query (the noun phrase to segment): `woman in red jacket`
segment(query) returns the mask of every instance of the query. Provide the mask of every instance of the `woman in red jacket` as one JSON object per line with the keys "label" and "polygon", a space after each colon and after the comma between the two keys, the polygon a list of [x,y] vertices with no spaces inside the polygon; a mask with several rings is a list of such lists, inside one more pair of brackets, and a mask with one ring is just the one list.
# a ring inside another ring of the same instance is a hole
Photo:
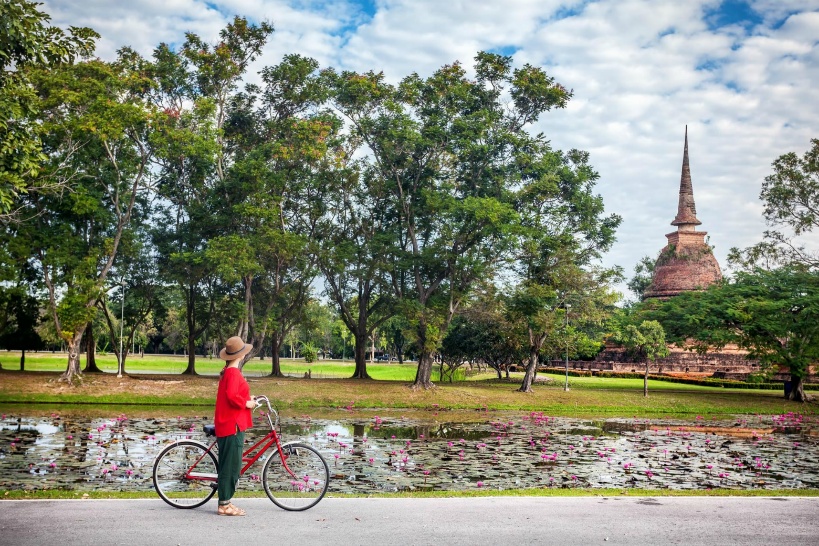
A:
{"label": "woman in red jacket", "polygon": [[245,516],[245,511],[230,503],[240,476],[244,443],[244,431],[252,426],[252,410],[257,405],[249,391],[249,386],[239,368],[244,356],[252,350],[252,345],[244,343],[240,337],[235,336],[228,339],[219,355],[221,359],[226,360],[226,366],[222,371],[218,387],[215,410],[215,425],[219,455],[218,460],[218,515]]}

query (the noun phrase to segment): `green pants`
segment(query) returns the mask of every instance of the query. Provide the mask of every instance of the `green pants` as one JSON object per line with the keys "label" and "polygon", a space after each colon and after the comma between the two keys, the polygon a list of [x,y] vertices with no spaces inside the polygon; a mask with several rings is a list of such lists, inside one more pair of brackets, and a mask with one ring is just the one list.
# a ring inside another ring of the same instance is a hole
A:
{"label": "green pants", "polygon": [[218,499],[220,505],[225,505],[229,503],[235,492],[241,472],[245,432],[237,432],[236,434],[229,436],[217,438],[218,454]]}

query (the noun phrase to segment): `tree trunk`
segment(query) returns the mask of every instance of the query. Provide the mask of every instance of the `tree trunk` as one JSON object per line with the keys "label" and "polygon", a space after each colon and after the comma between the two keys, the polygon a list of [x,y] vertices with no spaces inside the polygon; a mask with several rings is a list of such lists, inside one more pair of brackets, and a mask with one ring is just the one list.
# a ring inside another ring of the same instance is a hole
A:
{"label": "tree trunk", "polygon": [[115,348],[115,352],[117,356],[118,366],[117,377],[122,377],[125,373],[125,362],[128,352],[129,343],[123,343],[121,352],[119,348]]}
{"label": "tree trunk", "polygon": [[276,331],[271,334],[271,350],[272,354],[271,357],[272,367],[270,376],[277,377],[283,377],[283,374],[281,370],[280,355],[281,348],[284,336],[282,336],[280,332]]}
{"label": "tree trunk", "polygon": [[788,399],[798,402],[804,402],[808,401],[808,397],[806,395],[804,391],[804,383],[802,378],[797,376],[791,375],[792,388],[790,393]]}
{"label": "tree trunk", "polygon": [[431,377],[433,364],[433,360],[431,352],[427,347],[427,328],[425,320],[420,318],[417,330],[418,346],[420,353],[418,359],[418,364],[415,381],[411,386],[414,390],[421,389],[429,389],[435,386],[431,381]]}
{"label": "tree trunk", "polygon": [[419,356],[418,366],[415,380],[411,387],[414,389],[429,389],[435,387],[431,380],[433,361],[432,355],[424,349]]}
{"label": "tree trunk", "polygon": [[66,371],[61,375],[61,380],[71,384],[81,379],[82,373],[80,363],[80,352],[82,345],[82,340],[85,328],[83,328],[74,333],[70,340],[67,340],[68,359]]}
{"label": "tree trunk", "polygon": [[530,351],[529,360],[522,383],[518,391],[520,392],[529,393],[533,392],[532,387],[538,363],[538,347],[534,346],[530,346]]}
{"label": "tree trunk", "polygon": [[192,334],[192,332],[189,332],[189,336],[187,342],[187,349],[188,363],[186,369],[181,373],[184,375],[197,375],[195,368],[196,352],[196,348],[195,339]]}
{"label": "tree trunk", "polygon": [[362,334],[356,333],[354,336],[355,345],[354,346],[355,370],[351,378],[356,379],[371,379],[367,371],[367,364],[366,360],[367,348],[367,338],[366,333]]}
{"label": "tree trunk", "polygon": [[25,349],[21,349],[20,367],[20,371],[25,371]]}
{"label": "tree trunk", "polygon": [[644,397],[648,397],[648,382],[649,366],[649,362],[647,359],[645,365],[644,386]]}
{"label": "tree trunk", "polygon": [[100,373],[103,371],[97,366],[95,358],[96,346],[96,339],[93,332],[93,324],[89,323],[86,328],[85,338],[86,354],[86,365],[83,372]]}

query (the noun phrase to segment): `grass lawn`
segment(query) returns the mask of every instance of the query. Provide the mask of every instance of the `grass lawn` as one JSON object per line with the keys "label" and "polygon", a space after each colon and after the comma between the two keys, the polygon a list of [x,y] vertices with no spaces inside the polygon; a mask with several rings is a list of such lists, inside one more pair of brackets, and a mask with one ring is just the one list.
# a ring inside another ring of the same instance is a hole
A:
{"label": "grass lawn", "polygon": [[[302,359],[281,359],[282,372],[290,376],[303,376],[309,369],[313,378],[348,378],[354,373],[354,363],[350,360],[321,360],[308,364]],[[136,355],[128,355],[125,362],[126,373],[179,374],[187,367],[187,355],[147,355],[143,357]],[[417,364],[411,361],[405,364],[376,362],[368,365],[368,370],[373,379],[384,380],[413,381]],[[37,352],[25,354],[25,371],[39,371],[60,372],[65,370],[68,356],[64,353]],[[198,356],[196,362],[197,373],[205,375],[216,375],[223,368],[224,362],[217,359]],[[244,371],[247,376],[261,376],[270,374],[272,365],[269,358],[265,360],[255,359],[245,364]],[[4,370],[19,370],[20,353],[13,351],[0,351],[0,363]],[[99,353],[96,357],[97,366],[107,372],[116,373],[117,369],[116,357],[113,353],[107,354]],[[83,367],[87,364],[84,354],[80,360]],[[486,376],[493,377],[494,373]]]}
{"label": "grass lawn", "polygon": [[[563,375],[540,374],[533,393],[517,393],[522,374],[514,374],[511,380],[498,380],[493,372],[472,376],[465,381],[438,384],[435,389],[415,391],[407,387],[415,377],[416,364],[376,363],[367,367],[374,380],[368,381],[345,379],[353,373],[353,362],[320,361],[309,364],[302,361],[283,360],[282,371],[294,377],[280,378],[269,377],[270,361],[253,361],[245,367],[253,393],[266,394],[281,408],[344,408],[351,405],[361,408],[409,410],[476,411],[505,410],[542,411],[552,415],[625,417],[658,415],[687,417],[736,414],[780,414],[792,411],[810,415],[819,413],[819,406],[815,402],[800,404],[785,400],[779,391],[735,389],[690,385],[650,380],[648,397],[643,396],[641,379],[569,377],[569,392],[563,390]],[[66,354],[36,353],[26,355],[26,372],[12,371],[19,368],[19,353],[0,352],[0,404],[131,404],[157,406],[212,406],[215,397],[217,374],[222,365],[220,361],[200,357],[197,361],[197,372],[210,375],[184,376],[180,374],[187,362],[184,356],[158,356],[133,357],[126,360],[126,376],[118,379],[113,373],[85,374],[82,385],[70,386],[57,381],[66,364]],[[116,366],[113,355],[98,355],[98,364],[106,371],[115,372]],[[313,376],[305,380],[302,374],[309,369]]]}

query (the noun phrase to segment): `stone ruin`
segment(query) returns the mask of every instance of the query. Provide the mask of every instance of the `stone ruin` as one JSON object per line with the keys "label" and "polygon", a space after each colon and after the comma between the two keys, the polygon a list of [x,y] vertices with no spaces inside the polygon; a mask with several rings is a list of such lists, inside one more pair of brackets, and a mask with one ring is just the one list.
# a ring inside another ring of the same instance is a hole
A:
{"label": "stone ruin", "polygon": [[697,219],[689,162],[687,132],[686,126],[684,148],[677,214],[671,224],[677,227],[676,231],[666,234],[667,244],[662,250],[656,262],[652,282],[644,294],[644,299],[658,298],[667,299],[686,291],[704,289],[722,279],[720,267],[709,245],[704,239],[708,232],[695,230],[702,222]]}

